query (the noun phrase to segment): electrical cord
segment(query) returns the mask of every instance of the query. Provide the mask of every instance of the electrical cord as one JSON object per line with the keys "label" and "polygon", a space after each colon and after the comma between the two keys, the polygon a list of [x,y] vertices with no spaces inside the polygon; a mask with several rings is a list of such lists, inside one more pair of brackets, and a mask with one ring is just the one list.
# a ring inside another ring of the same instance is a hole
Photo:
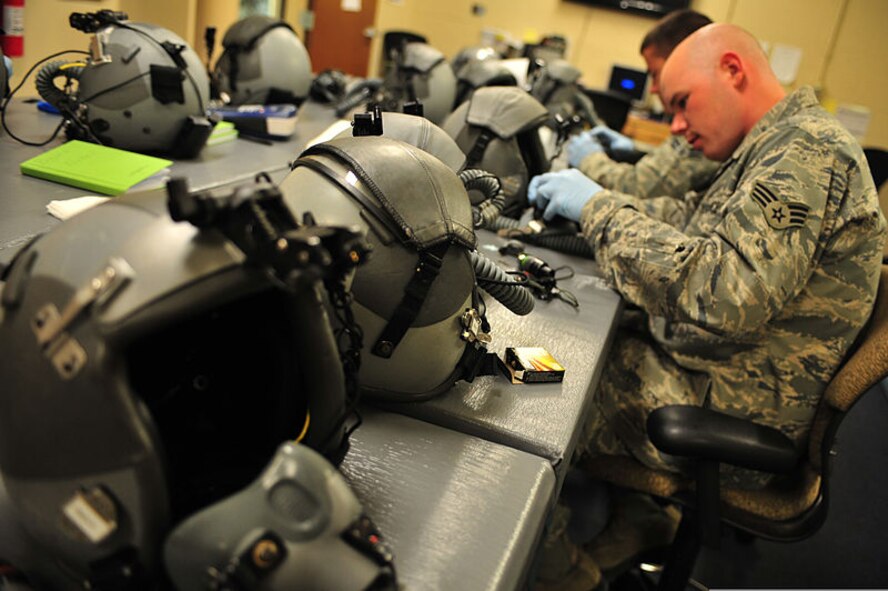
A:
{"label": "electrical cord", "polygon": [[37,67],[52,59],[63,55],[72,53],[89,55],[89,52],[78,50],[65,50],[50,55],[36,62],[25,74],[21,81],[7,96],[0,104],[0,123],[8,135],[18,142],[28,146],[41,147],[46,145],[53,141],[58,135],[65,123],[64,118],[59,124],[48,139],[43,142],[26,140],[15,135],[9,127],[6,118],[7,107],[15,94],[24,84]]}

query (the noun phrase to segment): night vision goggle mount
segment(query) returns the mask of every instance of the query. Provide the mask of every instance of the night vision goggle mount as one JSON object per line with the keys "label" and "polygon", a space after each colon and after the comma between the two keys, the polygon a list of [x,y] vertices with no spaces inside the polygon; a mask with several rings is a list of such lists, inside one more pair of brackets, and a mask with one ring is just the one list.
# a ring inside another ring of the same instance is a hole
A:
{"label": "night vision goggle mount", "polygon": [[323,280],[328,287],[343,281],[349,271],[366,260],[371,249],[356,228],[318,226],[309,212],[299,224],[283,201],[282,195],[265,174],[259,174],[255,184],[238,187],[228,195],[214,196],[204,193],[189,193],[186,180],[179,178],[170,180],[167,185],[169,210],[173,220],[189,222],[199,228],[215,228],[224,234],[253,262],[262,268],[277,282],[288,288],[296,287],[301,281]]}

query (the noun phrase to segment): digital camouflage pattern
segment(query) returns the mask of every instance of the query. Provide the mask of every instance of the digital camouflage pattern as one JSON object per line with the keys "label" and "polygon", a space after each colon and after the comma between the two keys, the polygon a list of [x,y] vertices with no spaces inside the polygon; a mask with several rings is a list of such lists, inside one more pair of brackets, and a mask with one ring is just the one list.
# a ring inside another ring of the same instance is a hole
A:
{"label": "digital camouflage pattern", "polygon": [[[598,193],[583,209],[582,226],[607,281],[648,314],[648,334],[622,334],[612,351],[586,434],[586,453],[631,453],[652,467],[680,470],[673,460],[658,456],[643,431],[644,419],[652,409],[671,403],[702,405],[780,429],[801,447],[822,392],[871,313],[877,288],[886,227],[866,160],[856,140],[818,105],[812,89],[805,87],[784,98],[761,119],[720,169],[706,192],[689,192],[681,197],[640,198],[609,190]],[[762,482],[755,475],[736,471],[732,480],[752,486]]]}
{"label": "digital camouflage pattern", "polygon": [[583,159],[578,169],[605,188],[639,197],[664,196],[673,196],[678,197],[690,190],[699,190],[705,187],[719,167],[719,163],[707,159],[698,151],[694,151],[683,137],[673,136],[659,145],[635,164],[619,163],[612,160],[605,154],[600,152],[592,154]]}

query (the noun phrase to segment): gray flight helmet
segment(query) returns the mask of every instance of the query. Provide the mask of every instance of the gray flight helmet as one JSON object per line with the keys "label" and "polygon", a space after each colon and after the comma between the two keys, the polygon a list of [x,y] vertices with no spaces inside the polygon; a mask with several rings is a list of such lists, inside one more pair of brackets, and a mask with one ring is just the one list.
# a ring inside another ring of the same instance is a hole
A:
{"label": "gray flight helmet", "polygon": [[565,60],[558,59],[541,64],[534,73],[530,93],[538,100],[554,115],[559,115],[565,119],[575,116],[579,116],[582,122],[591,126],[598,124],[598,118],[591,101],[583,92],[579,84],[580,70]]}
{"label": "gray flight helmet", "polygon": [[473,61],[465,65],[457,74],[458,83],[456,99],[454,104],[456,108],[470,98],[473,92],[479,88],[487,86],[517,86],[517,81],[513,73],[499,60]]}
{"label": "gray flight helmet", "polygon": [[285,21],[262,15],[253,15],[238,21],[226,33],[223,39],[224,51],[215,65],[214,80],[219,90],[227,94],[233,105],[284,103],[301,104],[307,96],[312,82],[312,67],[306,48],[291,27]]}
{"label": "gray flight helmet", "polygon": [[[171,153],[182,150],[183,143],[189,143],[196,119],[207,126],[204,116],[209,95],[209,78],[197,55],[182,38],[167,29],[150,24],[119,22],[110,24],[95,33],[93,41],[93,56],[79,74],[76,104],[62,113],[76,118],[75,126],[69,127],[69,134],[79,139],[98,140],[103,144],[122,149],[152,153]],[[193,156],[202,147],[211,128],[207,128],[206,135],[197,134],[196,145],[182,156]],[[53,98],[45,97],[50,102],[55,102]]]}
{"label": "gray flight helmet", "polygon": [[181,590],[207,589],[210,580],[221,588],[247,579],[251,581],[250,590],[263,591],[304,590],[309,591],[392,590],[396,588],[391,553],[342,475],[318,453],[305,446],[289,442],[283,444],[263,472],[249,487],[190,517],[174,529],[164,544],[164,563],[174,585]]}
{"label": "gray flight helmet", "polygon": [[466,65],[471,63],[489,60],[497,60],[502,57],[493,47],[485,46],[470,46],[464,48],[457,53],[451,61],[451,67],[454,73],[458,76],[462,70]]}
{"label": "gray flight helmet", "polygon": [[517,218],[527,206],[526,190],[531,177],[548,171],[550,163],[540,142],[539,129],[549,118],[548,110],[525,91],[516,87],[484,87],[475,91],[470,100],[464,103],[447,118],[442,127],[456,142],[467,156],[466,167],[486,170],[499,177],[506,197],[506,204],[502,214]]}
{"label": "gray flight helmet", "polygon": [[384,98],[380,104],[388,111],[401,111],[405,103],[419,101],[423,107],[423,115],[435,124],[440,124],[452,110],[456,92],[456,79],[452,70],[441,52],[427,44],[414,42],[405,44],[399,51],[397,57],[383,81],[382,93]]}
{"label": "gray flight helmet", "polygon": [[[297,438],[335,460],[348,442],[341,420],[346,408],[345,379],[330,321],[316,283],[294,290],[279,289],[262,270],[247,263],[244,252],[215,229],[202,230],[170,219],[163,194],[155,192],[126,195],[76,216],[22,248],[5,271],[0,284],[0,357],[14,362],[0,364],[0,475],[13,511],[0,510],[0,520],[14,516],[15,523],[0,523],[0,555],[25,572],[39,588],[78,589],[117,577],[120,588],[133,588],[160,573],[160,546],[173,522],[247,485],[257,476],[282,442]],[[8,539],[12,532],[21,532],[21,540]],[[41,551],[27,556],[29,546]]]}
{"label": "gray flight helmet", "polygon": [[426,152],[405,143],[383,137],[345,137],[311,147],[294,163],[292,171],[279,186],[294,213],[311,211],[320,224],[360,226],[373,249],[368,262],[355,271],[351,289],[355,319],[362,329],[364,342],[359,381],[364,394],[381,399],[404,401],[425,399],[442,392],[464,376],[466,365],[481,346],[473,325],[467,329],[465,323],[479,316],[474,271],[468,255],[475,245],[471,207],[464,185],[451,168]]}

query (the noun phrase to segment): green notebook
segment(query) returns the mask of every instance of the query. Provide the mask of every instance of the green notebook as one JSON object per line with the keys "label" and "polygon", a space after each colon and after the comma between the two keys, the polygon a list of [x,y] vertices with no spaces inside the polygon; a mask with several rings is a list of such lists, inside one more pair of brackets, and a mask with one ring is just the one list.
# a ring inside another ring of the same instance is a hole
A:
{"label": "green notebook", "polygon": [[117,195],[124,192],[134,185],[170,166],[173,161],[76,140],[72,140],[20,164],[20,170],[24,174],[73,186],[108,195]]}
{"label": "green notebook", "polygon": [[215,145],[229,141],[232,141],[238,137],[238,132],[233,123],[228,121],[219,121],[215,126],[207,141],[207,146]]}

